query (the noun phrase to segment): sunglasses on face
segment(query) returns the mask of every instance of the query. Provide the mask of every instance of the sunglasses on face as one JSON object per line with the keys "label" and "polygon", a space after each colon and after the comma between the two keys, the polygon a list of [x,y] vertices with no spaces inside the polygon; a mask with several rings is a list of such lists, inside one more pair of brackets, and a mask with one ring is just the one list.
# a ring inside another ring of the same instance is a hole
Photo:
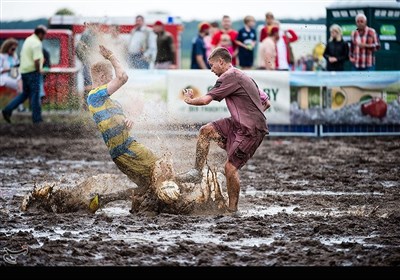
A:
{"label": "sunglasses on face", "polygon": [[16,48],[12,48],[9,50],[14,51],[16,50]]}

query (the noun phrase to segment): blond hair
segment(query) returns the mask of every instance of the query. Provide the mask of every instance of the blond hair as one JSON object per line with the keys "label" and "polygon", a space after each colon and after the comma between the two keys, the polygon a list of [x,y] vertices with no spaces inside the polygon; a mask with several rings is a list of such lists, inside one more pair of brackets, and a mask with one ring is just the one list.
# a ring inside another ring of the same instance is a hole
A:
{"label": "blond hair", "polygon": [[255,18],[253,16],[249,15],[247,16],[245,16],[244,20],[244,24],[246,24],[251,21],[255,21]]}
{"label": "blond hair", "polygon": [[[92,78],[97,80],[98,79],[102,76],[100,75],[104,75],[108,76],[113,74],[113,69],[111,63],[108,61],[101,61],[96,63],[91,66],[91,74]],[[108,81],[101,81],[104,82],[110,82]]]}
{"label": "blond hair", "polygon": [[13,46],[18,46],[18,41],[14,38],[9,38],[7,39],[6,39],[3,43],[0,48],[0,53],[8,53],[9,49]]}
{"label": "blond hair", "polygon": [[[336,41],[338,41],[338,42],[342,40],[342,28],[338,25],[336,24],[332,24],[329,29],[331,31],[329,32],[336,31],[338,32],[338,38],[337,36]],[[329,40],[330,42],[334,40],[334,39],[331,34]]]}
{"label": "blond hair", "polygon": [[274,16],[272,12],[267,12],[265,15],[266,18],[273,18],[274,20]]}

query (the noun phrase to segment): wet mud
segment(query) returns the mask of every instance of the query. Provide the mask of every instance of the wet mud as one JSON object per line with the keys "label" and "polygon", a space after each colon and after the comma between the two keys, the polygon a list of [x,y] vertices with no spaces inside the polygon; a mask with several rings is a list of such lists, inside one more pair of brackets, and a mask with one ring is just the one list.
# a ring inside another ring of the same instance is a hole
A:
{"label": "wet mud", "polygon": [[[164,213],[156,215],[134,215],[129,212],[132,203],[123,200],[112,202],[96,212],[53,213],[38,209],[24,212],[20,208],[23,197],[37,185],[46,182],[58,182],[59,186],[67,187],[81,183],[87,178],[101,174],[109,174],[122,180],[126,178],[113,163],[101,137],[89,123],[69,120],[47,122],[39,126],[16,120],[13,125],[0,122],[0,247],[3,256],[0,260],[0,266],[261,266],[400,266],[400,137],[337,137],[333,138],[267,137],[254,156],[240,172],[241,188],[239,211],[236,215],[211,214],[206,212],[194,215],[179,215]],[[193,166],[196,138],[194,133],[174,133],[157,129],[158,133],[150,133],[138,128],[137,139],[158,151],[168,148],[173,155],[176,171],[183,171]],[[208,164],[223,169],[224,153],[212,144]],[[13,257],[6,249],[16,252]]]}

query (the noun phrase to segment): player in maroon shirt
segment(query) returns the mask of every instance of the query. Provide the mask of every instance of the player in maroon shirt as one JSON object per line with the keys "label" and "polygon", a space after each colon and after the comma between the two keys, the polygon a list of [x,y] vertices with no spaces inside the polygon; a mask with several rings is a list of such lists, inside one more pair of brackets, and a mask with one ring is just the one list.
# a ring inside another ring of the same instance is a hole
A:
{"label": "player in maroon shirt", "polygon": [[215,49],[210,55],[208,61],[212,72],[219,76],[213,88],[204,96],[193,98],[193,90],[185,90],[184,96],[184,100],[188,105],[203,106],[209,104],[212,100],[219,101],[225,100],[231,116],[211,122],[201,127],[197,144],[196,155],[195,168],[183,174],[178,175],[177,179],[186,181],[190,180],[195,181],[201,180],[201,172],[204,166],[209,151],[210,141],[216,141],[219,146],[227,151],[227,160],[225,164],[225,172],[229,201],[227,210],[235,213],[238,209],[238,204],[240,188],[240,181],[238,172],[253,155],[265,137],[269,132],[264,112],[269,105],[269,100],[266,101],[267,105],[263,104],[260,97],[260,91],[257,85],[252,78],[240,70],[232,66],[232,58],[229,52],[224,48],[220,47]]}

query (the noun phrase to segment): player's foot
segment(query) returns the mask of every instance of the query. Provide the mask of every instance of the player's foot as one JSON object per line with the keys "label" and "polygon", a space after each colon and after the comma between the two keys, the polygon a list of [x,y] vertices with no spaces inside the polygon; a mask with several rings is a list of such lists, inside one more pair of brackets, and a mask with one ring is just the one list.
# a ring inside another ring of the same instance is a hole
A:
{"label": "player's foot", "polygon": [[180,182],[185,183],[183,182],[192,183],[201,183],[202,179],[202,175],[200,170],[194,168],[184,173],[178,174],[176,177],[176,179]]}
{"label": "player's foot", "polygon": [[10,115],[8,114],[3,110],[2,109],[2,114],[6,122],[11,123]]}
{"label": "player's foot", "polygon": [[225,213],[226,216],[238,217],[241,216],[241,212],[236,208],[237,209],[231,209],[227,207],[225,210],[226,210]]}
{"label": "player's foot", "polygon": [[91,201],[90,200],[89,208],[92,213],[95,213],[99,208],[100,207],[99,196],[97,193]]}

